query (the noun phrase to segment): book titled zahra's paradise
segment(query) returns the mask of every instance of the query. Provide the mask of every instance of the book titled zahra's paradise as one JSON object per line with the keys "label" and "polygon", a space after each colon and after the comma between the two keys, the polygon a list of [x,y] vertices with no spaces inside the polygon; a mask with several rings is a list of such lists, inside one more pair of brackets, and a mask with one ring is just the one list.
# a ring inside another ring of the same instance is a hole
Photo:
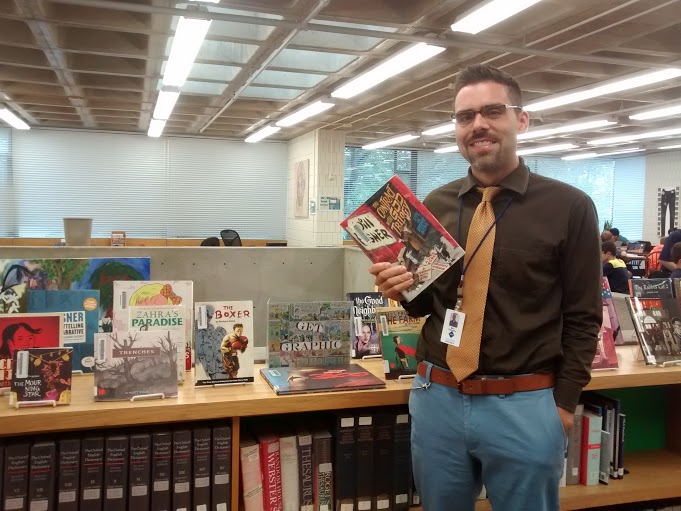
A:
{"label": "book titled zahra's paradise", "polygon": [[397,176],[393,177],[347,218],[340,224],[370,259],[373,263],[386,262],[396,265],[403,265],[414,277],[414,284],[402,293],[406,301],[410,301],[417,296],[429,285],[464,255],[464,251],[447,231]]}

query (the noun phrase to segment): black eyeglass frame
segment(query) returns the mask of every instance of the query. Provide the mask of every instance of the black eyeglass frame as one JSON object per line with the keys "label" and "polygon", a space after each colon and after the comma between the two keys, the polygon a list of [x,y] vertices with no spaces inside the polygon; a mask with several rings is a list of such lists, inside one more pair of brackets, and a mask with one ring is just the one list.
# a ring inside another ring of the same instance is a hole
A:
{"label": "black eyeglass frame", "polygon": [[[478,114],[482,115],[483,118],[490,120],[495,120],[504,115],[509,108],[523,110],[522,106],[506,104],[492,104],[483,106],[480,110],[464,110],[457,112],[451,114],[451,119],[461,126],[466,126],[474,122]],[[461,122],[457,120],[457,116],[463,113],[474,115],[469,122]],[[491,118],[489,113],[484,113],[491,108],[497,108],[499,107],[504,107],[504,111],[497,116],[492,114]]]}

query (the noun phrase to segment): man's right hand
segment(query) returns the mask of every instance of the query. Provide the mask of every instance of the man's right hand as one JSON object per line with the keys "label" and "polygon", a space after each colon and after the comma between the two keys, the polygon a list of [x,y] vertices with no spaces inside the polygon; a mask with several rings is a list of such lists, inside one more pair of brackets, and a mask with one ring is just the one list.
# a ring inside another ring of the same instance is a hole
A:
{"label": "man's right hand", "polygon": [[414,282],[412,273],[408,272],[403,265],[393,266],[388,262],[374,264],[369,268],[369,272],[375,276],[375,284],[384,297],[398,301],[405,300],[401,292],[412,286]]}

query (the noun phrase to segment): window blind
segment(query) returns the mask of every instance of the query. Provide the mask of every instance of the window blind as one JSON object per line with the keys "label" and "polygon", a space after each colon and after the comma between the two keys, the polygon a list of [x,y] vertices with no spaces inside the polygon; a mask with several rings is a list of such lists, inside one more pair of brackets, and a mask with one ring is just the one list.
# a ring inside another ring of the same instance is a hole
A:
{"label": "window blind", "polygon": [[[643,234],[643,220],[646,167],[646,159],[643,155],[635,157],[616,159],[615,164],[614,196],[612,224],[620,230],[621,234],[631,241],[642,240]],[[655,245],[658,240],[649,240]]]}
{"label": "window blind", "polygon": [[12,133],[11,129],[4,128],[0,128],[0,237],[9,237],[14,235],[14,196],[11,159],[12,157]]}

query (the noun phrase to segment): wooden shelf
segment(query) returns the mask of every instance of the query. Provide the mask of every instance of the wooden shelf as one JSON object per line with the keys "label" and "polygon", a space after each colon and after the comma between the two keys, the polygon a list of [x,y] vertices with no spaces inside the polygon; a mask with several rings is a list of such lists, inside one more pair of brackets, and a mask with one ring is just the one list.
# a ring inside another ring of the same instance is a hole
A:
{"label": "wooden shelf", "polygon": [[[297,395],[293,396],[277,396],[258,373],[262,365],[256,365],[255,384],[221,387],[194,387],[189,376],[186,384],[181,387],[178,398],[136,402],[93,402],[93,375],[74,376],[71,405],[54,408],[29,408],[18,410],[0,406],[0,436],[139,425],[291,413],[351,408],[407,404],[412,381],[388,381],[385,389]],[[681,384],[681,367],[657,368],[635,361],[637,346],[618,347],[621,369],[613,371],[595,372],[588,390],[659,385]],[[383,377],[381,360],[368,360],[360,363],[375,375]]]}
{"label": "wooden shelf", "polygon": [[[645,451],[637,453],[628,454],[625,459],[625,464],[630,473],[621,480],[611,480],[609,485],[586,486],[578,485],[561,488],[561,511],[570,511],[637,502],[681,497],[681,457],[666,451]],[[492,511],[491,506],[487,500],[478,502],[475,511]]]}

